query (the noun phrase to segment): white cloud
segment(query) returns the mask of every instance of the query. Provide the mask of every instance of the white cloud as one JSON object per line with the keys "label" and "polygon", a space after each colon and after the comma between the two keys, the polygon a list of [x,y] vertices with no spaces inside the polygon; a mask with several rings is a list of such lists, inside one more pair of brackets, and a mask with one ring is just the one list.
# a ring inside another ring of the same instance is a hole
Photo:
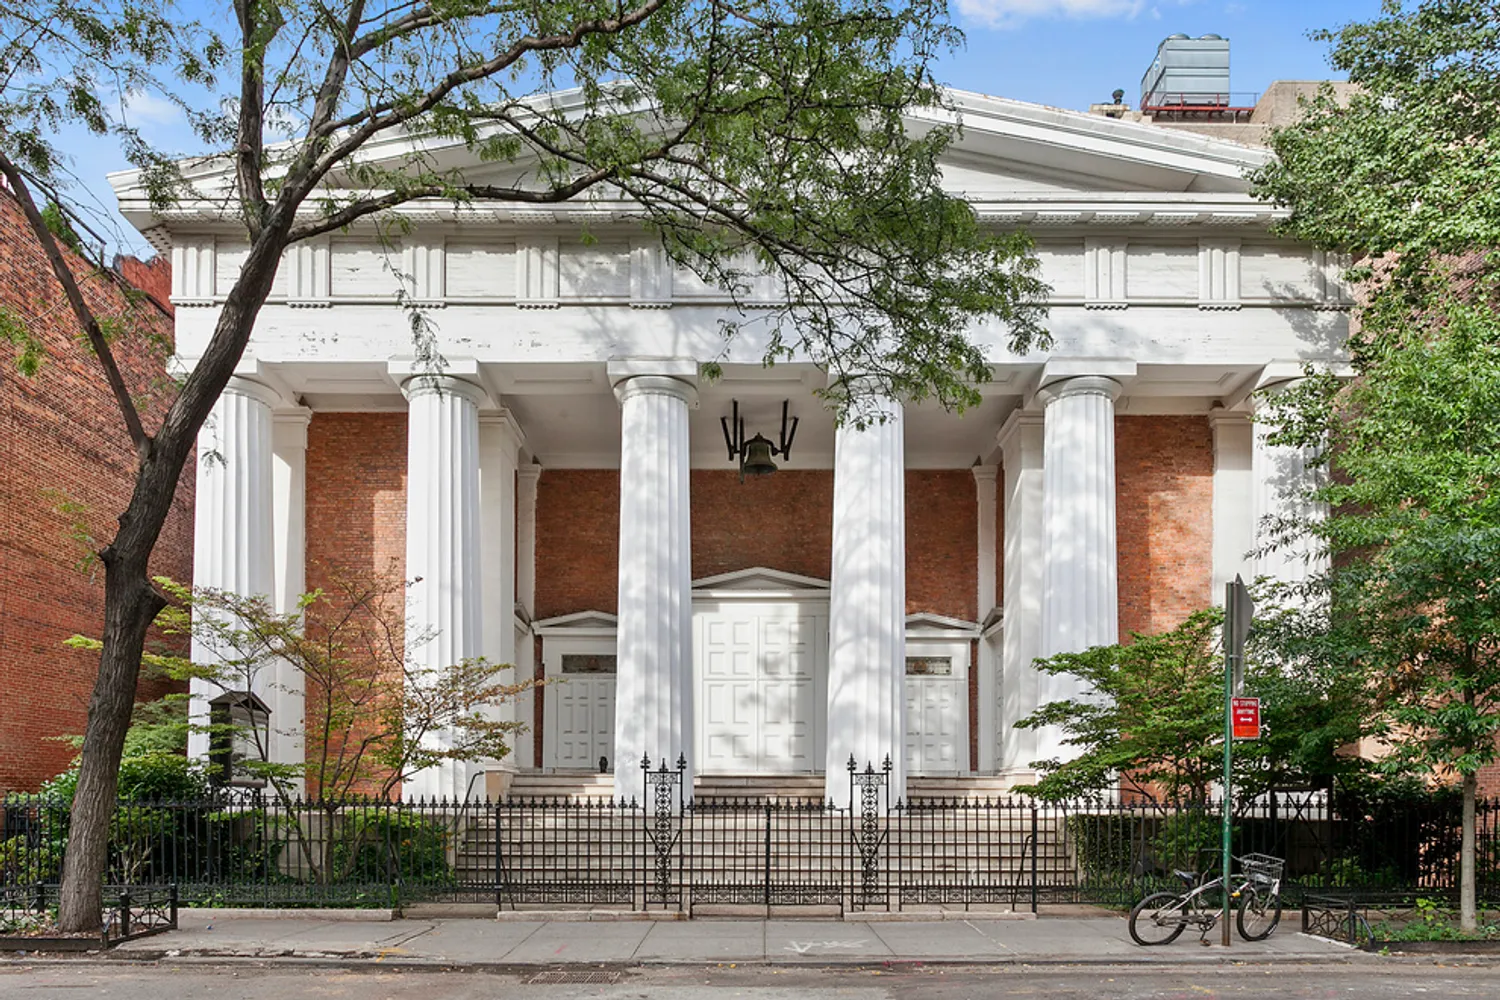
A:
{"label": "white cloud", "polygon": [[1030,19],[1063,18],[1076,20],[1133,19],[1143,13],[1158,21],[1163,17],[1163,8],[1189,6],[1198,0],[1160,0],[1156,5],[1144,0],[957,0],[957,10],[966,20],[996,28],[1012,28]]}
{"label": "white cloud", "polygon": [[145,91],[133,90],[124,95],[123,105],[127,119],[134,126],[165,125],[176,125],[184,119],[181,109],[170,100]]}
{"label": "white cloud", "polygon": [[994,27],[1012,27],[1027,19],[1064,17],[1073,19],[1134,18],[1145,6],[1145,0],[958,0],[957,9],[965,18]]}

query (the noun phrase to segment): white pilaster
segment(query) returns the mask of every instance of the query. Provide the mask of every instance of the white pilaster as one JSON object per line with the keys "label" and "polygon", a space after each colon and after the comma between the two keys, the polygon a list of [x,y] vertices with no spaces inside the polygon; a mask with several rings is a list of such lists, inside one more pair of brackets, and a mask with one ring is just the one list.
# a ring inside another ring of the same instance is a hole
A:
{"label": "white pilaster", "polygon": [[[193,586],[275,599],[275,562],[273,542],[273,407],[280,399],[270,388],[243,378],[232,377],[198,435]],[[220,686],[198,678],[190,682],[190,720],[196,727],[209,724],[209,701],[225,691],[264,687],[273,677],[227,677]],[[237,656],[233,651],[216,650],[195,638],[192,650],[193,661],[206,664]],[[200,761],[208,759],[211,737],[204,731],[189,734],[188,757]],[[256,691],[265,700],[268,692]]]}
{"label": "white pilaster", "polygon": [[[517,515],[516,479],[519,454],[525,441],[510,412],[504,411],[478,417],[479,521],[482,610],[482,632],[481,655],[494,664],[509,664],[512,668],[499,678],[508,684],[518,680],[515,626],[517,547]],[[517,757],[514,736],[509,742],[512,752],[500,761],[472,761],[469,767],[469,776],[493,766],[512,771],[523,763]],[[497,721],[527,721],[515,700],[490,707],[490,717]]]}
{"label": "white pilaster", "polygon": [[[996,607],[997,595],[996,523],[997,519],[997,469],[993,466],[975,466],[972,470],[976,484],[977,506],[977,620],[983,625]],[[993,654],[988,640],[980,638],[976,666],[979,671],[978,682],[978,770],[987,774],[995,770],[998,747],[998,733],[996,727],[998,683],[998,660]]]}
{"label": "white pilaster", "polygon": [[846,765],[852,755],[861,770],[869,763],[879,768],[887,756],[891,762],[890,801],[905,797],[905,530],[904,507],[905,468],[902,408],[897,402],[883,400],[874,405],[885,420],[862,429],[840,426],[835,438],[826,773],[826,796],[841,806],[850,803],[850,784]]}
{"label": "white pilaster", "polygon": [[1006,421],[996,439],[1003,452],[1005,500],[1004,512],[1003,629],[1000,663],[1000,685],[997,726],[999,744],[997,766],[1003,773],[1029,772],[1031,762],[1036,759],[1036,731],[1017,729],[1014,723],[1032,714],[1038,706],[1039,677],[1032,664],[1040,654],[1043,532],[1043,418],[1040,412],[1017,411]]}
{"label": "white pilaster", "polygon": [[[417,375],[402,385],[408,401],[407,529],[405,574],[408,581],[408,618],[419,635],[428,637],[414,646],[408,638],[407,659],[416,669],[438,670],[481,655],[482,629],[479,505],[478,408],[486,400],[483,392],[472,384],[448,375]],[[447,761],[412,776],[405,782],[405,796],[462,798],[468,791],[468,776],[465,762]],[[435,733],[429,738],[436,746],[451,746],[451,733]]]}
{"label": "white pilaster", "polygon": [[1286,445],[1272,444],[1269,440],[1276,428],[1265,421],[1265,412],[1270,399],[1296,384],[1299,379],[1292,378],[1264,383],[1252,398],[1256,414],[1253,426],[1252,474],[1253,484],[1252,522],[1255,527],[1254,577],[1269,577],[1282,583],[1299,584],[1321,572],[1327,563],[1314,539],[1299,538],[1268,551],[1261,551],[1273,540],[1273,525],[1286,520],[1302,520],[1318,516],[1319,510],[1305,501],[1300,493],[1314,483],[1313,472],[1308,466],[1309,455],[1301,449]]}
{"label": "white pilaster", "polygon": [[[1122,388],[1114,379],[1082,375],[1045,386],[1039,397],[1044,401],[1043,569],[1041,631],[1041,656],[1046,657],[1118,642],[1118,568],[1116,530],[1114,401]],[[1083,697],[1088,693],[1079,681],[1067,675],[1040,676],[1039,703]],[[1069,754],[1057,729],[1038,730],[1037,759],[1059,758]]]}
{"label": "white pilaster", "polygon": [[[296,614],[305,589],[305,514],[307,433],[312,411],[299,409],[275,413],[273,428],[273,497],[275,608],[281,614]],[[305,681],[299,670],[283,665],[271,697],[265,698],[272,710],[272,757],[276,762],[301,764],[304,760]]]}
{"label": "white pilaster", "polygon": [[1253,511],[1254,479],[1252,467],[1253,429],[1249,414],[1245,412],[1217,409],[1209,417],[1214,439],[1213,516],[1213,602],[1221,601],[1225,585],[1239,575],[1247,581],[1253,579],[1253,567],[1250,553],[1254,546],[1254,516]]}
{"label": "white pilaster", "polygon": [[[535,619],[535,580],[537,489],[542,467],[532,462],[523,462],[517,472],[517,548],[516,599],[524,623],[517,628],[516,680],[533,678],[536,672],[535,641],[530,624]],[[540,737],[535,727],[535,689],[529,689],[517,698],[518,717],[528,723],[528,728],[517,737],[514,754],[519,768],[529,768],[535,765],[537,741]]]}
{"label": "white pilaster", "polygon": [[542,467],[534,463],[521,464],[517,474],[517,556],[516,599],[521,606],[527,619],[531,620],[535,615],[535,581],[537,490]]}
{"label": "white pilaster", "polygon": [[618,618],[614,785],[616,798],[645,801],[641,758],[648,756],[654,766],[689,756],[684,788],[690,796],[694,770],[691,577],[689,409],[696,405],[695,365],[628,363],[609,366],[622,412]]}

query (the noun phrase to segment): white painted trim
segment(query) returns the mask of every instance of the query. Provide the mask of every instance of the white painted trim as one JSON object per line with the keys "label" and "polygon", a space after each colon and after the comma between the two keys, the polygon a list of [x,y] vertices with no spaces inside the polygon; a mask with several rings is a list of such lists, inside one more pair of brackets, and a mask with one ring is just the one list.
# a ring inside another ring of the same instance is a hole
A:
{"label": "white painted trim", "polygon": [[697,579],[692,585],[694,591],[721,591],[734,593],[751,591],[736,591],[735,583],[764,580],[770,583],[779,583],[785,586],[756,587],[756,592],[774,593],[787,592],[805,592],[828,591],[829,581],[802,575],[761,567],[753,567]]}
{"label": "white painted trim", "polygon": [[962,636],[966,638],[974,638],[980,635],[981,629],[978,623],[932,613],[922,612],[907,615],[905,621],[908,634],[923,638]]}

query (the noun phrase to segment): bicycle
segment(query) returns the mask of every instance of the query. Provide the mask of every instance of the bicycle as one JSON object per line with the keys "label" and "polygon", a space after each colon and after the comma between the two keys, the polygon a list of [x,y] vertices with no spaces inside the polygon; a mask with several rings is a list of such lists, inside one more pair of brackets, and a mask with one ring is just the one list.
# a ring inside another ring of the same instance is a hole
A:
{"label": "bicycle", "polygon": [[[1222,876],[1203,882],[1201,873],[1174,870],[1175,874],[1190,886],[1186,893],[1159,892],[1147,896],[1134,906],[1129,919],[1129,932],[1137,944],[1144,946],[1166,945],[1176,940],[1190,924],[1200,930],[1200,941],[1216,925],[1223,911],[1222,900],[1216,897],[1225,885]],[[1281,885],[1285,861],[1268,855],[1252,853],[1237,858],[1241,869],[1238,882],[1232,882],[1231,899],[1237,899],[1236,925],[1240,936],[1248,941],[1264,940],[1277,928],[1282,914]]]}

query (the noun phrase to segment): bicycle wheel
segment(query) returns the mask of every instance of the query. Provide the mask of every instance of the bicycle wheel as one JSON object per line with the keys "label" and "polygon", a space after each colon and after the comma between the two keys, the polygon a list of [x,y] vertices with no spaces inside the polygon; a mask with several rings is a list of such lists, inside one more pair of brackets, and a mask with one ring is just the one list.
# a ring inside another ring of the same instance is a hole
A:
{"label": "bicycle wheel", "polygon": [[1282,902],[1279,894],[1273,894],[1268,887],[1259,887],[1251,885],[1242,890],[1236,918],[1239,935],[1247,941],[1260,941],[1268,937],[1278,926],[1282,913]]}
{"label": "bicycle wheel", "polygon": [[1129,933],[1138,945],[1152,946],[1169,944],[1182,934],[1185,926],[1185,904],[1178,895],[1167,891],[1147,896],[1134,907],[1129,918]]}

